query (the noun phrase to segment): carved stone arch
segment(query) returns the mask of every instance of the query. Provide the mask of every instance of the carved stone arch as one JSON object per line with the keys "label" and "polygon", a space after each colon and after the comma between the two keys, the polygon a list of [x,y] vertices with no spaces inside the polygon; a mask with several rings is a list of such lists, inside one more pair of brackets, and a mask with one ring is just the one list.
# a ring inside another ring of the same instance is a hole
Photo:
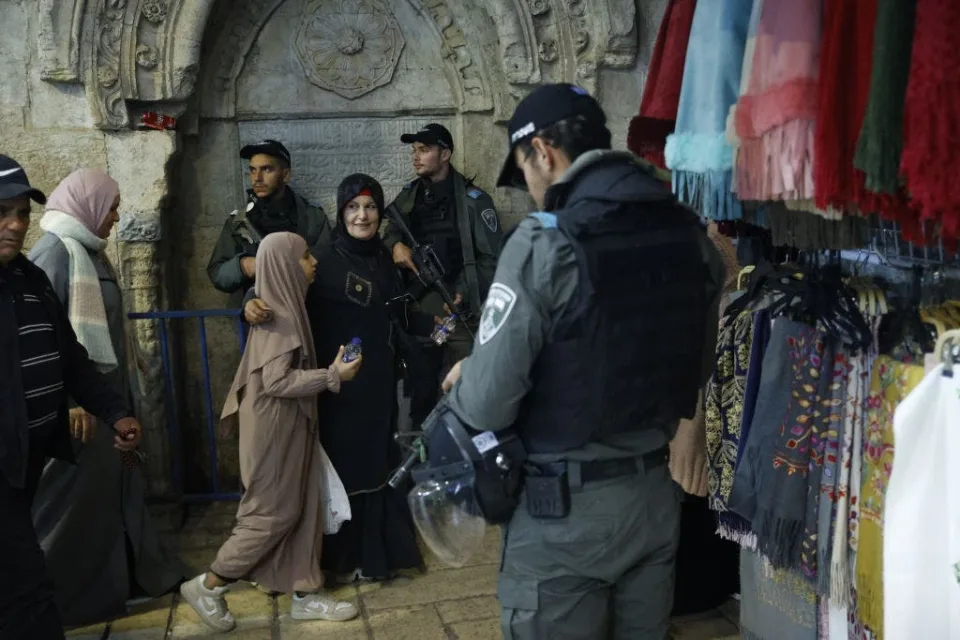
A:
{"label": "carved stone arch", "polygon": [[525,0],[488,0],[488,11],[496,27],[498,38],[498,46],[504,75],[509,83],[516,84],[537,84],[540,80],[540,71],[537,53],[537,42],[531,13]]}

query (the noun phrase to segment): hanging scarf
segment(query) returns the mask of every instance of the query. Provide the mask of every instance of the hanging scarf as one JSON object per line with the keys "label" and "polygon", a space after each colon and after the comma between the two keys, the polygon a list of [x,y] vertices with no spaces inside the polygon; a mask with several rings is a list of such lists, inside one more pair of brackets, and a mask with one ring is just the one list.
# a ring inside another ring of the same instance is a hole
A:
{"label": "hanging scarf", "polygon": [[819,487],[820,495],[817,511],[818,521],[815,536],[817,546],[816,589],[819,596],[829,596],[831,592],[831,565],[834,521],[838,499],[841,450],[841,441],[845,438],[844,429],[845,398],[847,387],[848,375],[851,369],[849,355],[839,348],[834,357],[832,373],[831,394],[827,406],[831,416],[821,437],[823,452],[823,468]]}
{"label": "hanging scarf", "polygon": [[864,187],[865,174],[854,167],[853,160],[868,98],[872,63],[874,32],[877,10],[877,0],[829,0],[824,4],[822,48],[818,73],[819,85],[818,89],[819,101],[817,112],[829,116],[817,118],[815,130],[814,177],[816,206],[823,208],[831,206],[843,209],[860,200]]}
{"label": "hanging scarf", "polygon": [[747,88],[738,99],[735,112],[735,127],[740,146],[737,155],[737,194],[742,200],[813,199],[813,134],[817,112],[817,74],[819,63],[821,16],[821,0],[764,0],[756,29],[756,37]]}
{"label": "hanging scarf", "polygon": [[[716,348],[716,365],[705,390],[705,404],[704,415],[708,464],[708,485],[710,508],[722,515],[726,513],[737,464],[737,453],[741,438],[740,429],[754,324],[752,314],[747,310],[737,315],[725,317],[722,321]],[[749,535],[749,526],[738,518],[730,524],[727,532],[721,525],[721,535],[725,538],[740,542],[741,537]]]}
{"label": "hanging scarf", "polygon": [[667,136],[674,131],[680,97],[684,67],[696,0],[670,0],[662,20],[645,81],[639,114],[630,121],[626,146],[634,153],[661,168],[666,168],[664,152]]}
{"label": "hanging scarf", "polygon": [[667,167],[672,170],[673,189],[680,200],[689,203],[706,217],[717,220],[742,218],[741,204],[731,192],[732,150],[724,135],[727,112],[737,98],[749,17],[753,0],[712,0],[697,3],[690,34],[676,123],[676,131],[667,138],[665,153]]}
{"label": "hanging scarf", "polygon": [[101,253],[105,248],[108,242],[92,232],[77,218],[61,211],[48,210],[41,219],[40,226],[43,230],[57,236],[66,248],[69,260],[69,295],[67,303],[67,311],[71,326],[93,362],[100,371],[111,371],[119,365],[110,334],[98,273],[90,252]]}
{"label": "hanging scarf", "polygon": [[960,3],[955,0],[917,0],[915,30],[903,120],[903,149],[901,171],[912,199],[918,205],[922,219],[942,220],[942,234],[949,239],[960,237],[960,198],[955,185],[957,169],[960,164],[960,114],[956,111],[960,100],[960,52],[956,40],[960,25]]}
{"label": "hanging scarf", "polygon": [[749,520],[757,537],[757,548],[778,568],[803,568],[808,578],[815,576],[816,558],[816,519],[822,459],[821,435],[832,416],[833,355],[825,335],[815,329],[784,317],[778,317],[774,322],[768,347],[763,362],[763,372],[757,405],[743,457],[737,469],[729,507]]}
{"label": "hanging scarf", "polygon": [[924,366],[904,364],[884,355],[877,358],[874,364],[867,403],[864,441],[859,530],[856,564],[856,586],[858,601],[858,615],[865,625],[882,638],[883,631],[883,503],[887,484],[894,459],[893,418],[896,407],[924,377]]}

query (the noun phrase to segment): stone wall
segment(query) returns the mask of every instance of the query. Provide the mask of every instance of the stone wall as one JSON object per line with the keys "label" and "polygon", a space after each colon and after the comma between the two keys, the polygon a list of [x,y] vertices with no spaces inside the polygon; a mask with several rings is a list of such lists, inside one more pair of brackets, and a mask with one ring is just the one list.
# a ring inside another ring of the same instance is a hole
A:
{"label": "stone wall", "polygon": [[[222,308],[228,298],[211,287],[204,269],[225,216],[242,203],[245,180],[237,151],[243,142],[269,136],[285,139],[294,156],[294,188],[332,211],[333,189],[345,174],[361,169],[382,179],[389,198],[412,176],[407,148],[398,142],[399,133],[428,121],[443,121],[455,135],[455,165],[493,195],[508,228],[531,207],[526,195],[492,187],[506,148],[505,122],[519,98],[541,82],[575,81],[595,93],[607,112],[616,147],[623,147],[629,119],[638,109],[644,73],[666,0],[33,0],[3,0],[0,46],[0,150],[22,161],[36,185],[49,192],[72,169],[90,165],[107,169],[121,183],[123,219],[109,248],[120,269],[130,311]],[[171,323],[189,482],[196,490],[209,479],[196,322]],[[148,431],[151,488],[156,494],[170,491],[169,461],[157,325],[140,321],[131,326],[143,368],[137,371],[138,409]],[[207,326],[216,414],[237,362],[236,332],[225,320],[210,320]],[[178,118],[176,131],[135,130],[143,112],[156,111]],[[223,484],[235,484],[235,448],[222,442]]]}

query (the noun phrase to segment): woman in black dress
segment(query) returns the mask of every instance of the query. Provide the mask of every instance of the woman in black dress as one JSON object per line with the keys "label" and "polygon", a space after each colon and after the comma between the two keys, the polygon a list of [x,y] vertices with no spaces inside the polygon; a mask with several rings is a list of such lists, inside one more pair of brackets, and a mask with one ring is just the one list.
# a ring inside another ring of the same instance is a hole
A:
{"label": "woman in black dress", "polygon": [[337,396],[328,395],[319,397],[321,441],[350,495],[352,517],[338,533],[323,539],[322,567],[342,581],[391,578],[399,570],[423,565],[403,489],[395,491],[385,484],[400,461],[401,453],[393,438],[397,428],[397,383],[400,370],[399,331],[406,331],[415,335],[430,335],[436,318],[407,309],[402,297],[404,292],[401,278],[378,234],[384,209],[383,189],[375,179],[362,173],[346,177],[338,187],[336,225],[327,244],[317,246],[317,279],[308,292],[307,302],[318,358],[334,358],[340,346],[360,337],[362,344],[364,366],[356,379]]}

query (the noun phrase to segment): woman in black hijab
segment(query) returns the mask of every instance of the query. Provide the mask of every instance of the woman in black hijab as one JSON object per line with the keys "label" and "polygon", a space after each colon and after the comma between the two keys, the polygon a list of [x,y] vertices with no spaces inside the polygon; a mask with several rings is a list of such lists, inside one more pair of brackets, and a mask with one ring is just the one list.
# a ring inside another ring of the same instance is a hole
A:
{"label": "woman in black hijab", "polygon": [[401,365],[398,349],[400,331],[427,336],[432,331],[436,318],[406,309],[402,280],[378,233],[384,209],[384,197],[380,183],[366,174],[354,174],[342,180],[337,193],[337,223],[327,244],[317,247],[317,277],[306,299],[319,360],[335,358],[340,345],[361,338],[364,366],[352,384],[344,387],[339,395],[327,394],[319,398],[319,418],[321,441],[350,495],[352,517],[337,534],[324,538],[321,566],[342,581],[391,578],[399,570],[423,565],[403,489],[395,491],[385,484],[400,461],[400,451],[393,439],[397,426],[397,383]]}

